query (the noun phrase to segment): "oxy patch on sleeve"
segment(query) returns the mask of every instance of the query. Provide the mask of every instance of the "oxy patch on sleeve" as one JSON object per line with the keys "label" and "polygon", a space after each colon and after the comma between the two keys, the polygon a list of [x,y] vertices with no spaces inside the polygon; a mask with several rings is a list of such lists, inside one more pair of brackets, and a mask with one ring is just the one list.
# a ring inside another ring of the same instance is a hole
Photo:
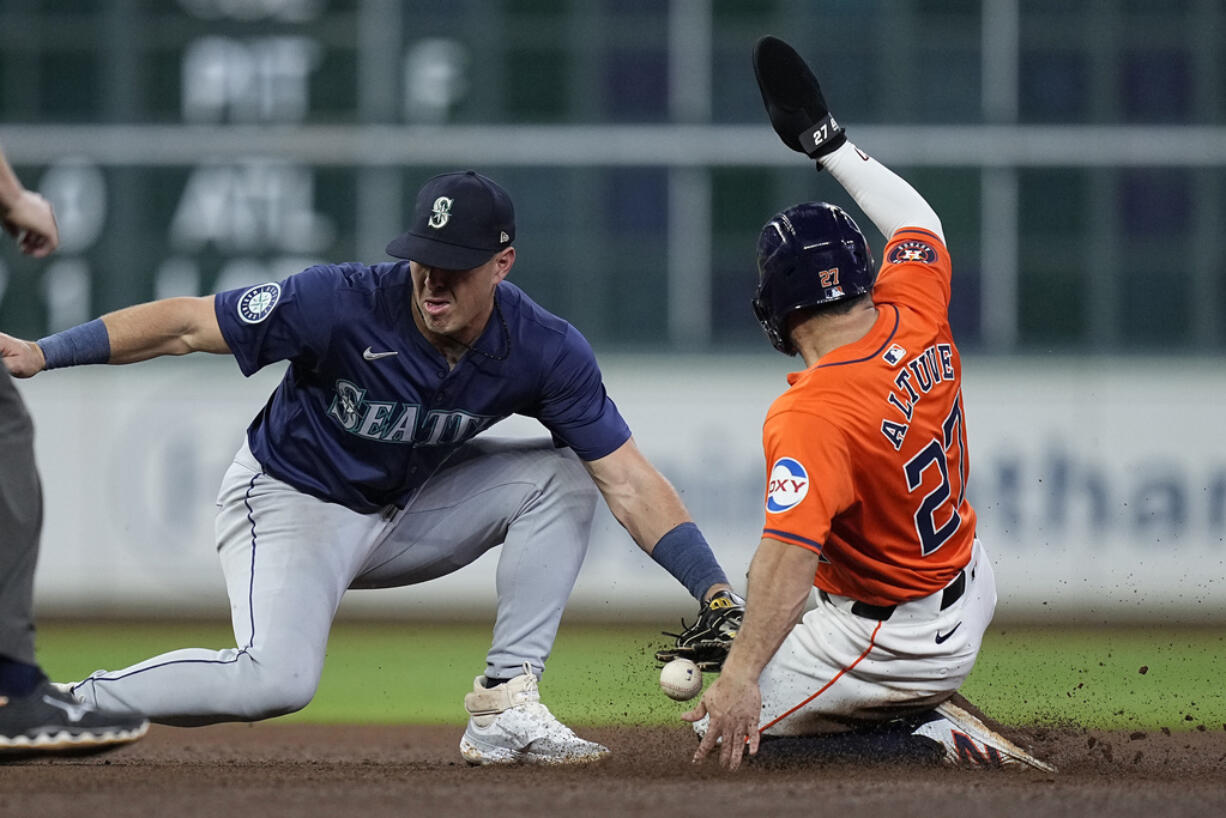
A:
{"label": "oxy patch on sleeve", "polygon": [[766,504],[766,511],[773,513],[779,513],[793,508],[806,497],[809,487],[809,479],[806,469],[798,460],[790,457],[780,457],[773,465],[770,473]]}

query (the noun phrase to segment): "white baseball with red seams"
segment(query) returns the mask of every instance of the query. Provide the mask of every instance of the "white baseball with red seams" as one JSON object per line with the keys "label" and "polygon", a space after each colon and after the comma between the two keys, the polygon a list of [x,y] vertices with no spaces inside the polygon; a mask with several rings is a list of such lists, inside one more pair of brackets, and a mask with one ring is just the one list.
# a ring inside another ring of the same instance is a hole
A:
{"label": "white baseball with red seams", "polygon": [[703,683],[702,672],[694,662],[683,658],[677,658],[667,663],[662,670],[660,676],[660,687],[673,700],[684,701],[694,698],[702,689]]}

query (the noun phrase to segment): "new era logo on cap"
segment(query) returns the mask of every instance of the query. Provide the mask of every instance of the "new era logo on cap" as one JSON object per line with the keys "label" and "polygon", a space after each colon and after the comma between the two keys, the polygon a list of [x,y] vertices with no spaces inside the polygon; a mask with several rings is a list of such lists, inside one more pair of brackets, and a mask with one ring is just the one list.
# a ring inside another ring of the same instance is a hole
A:
{"label": "new era logo on cap", "polygon": [[470,269],[480,266],[513,241],[515,233],[513,205],[506,191],[489,178],[470,170],[439,175],[427,181],[418,193],[411,228],[387,245],[387,254],[416,261],[420,264],[443,269]]}

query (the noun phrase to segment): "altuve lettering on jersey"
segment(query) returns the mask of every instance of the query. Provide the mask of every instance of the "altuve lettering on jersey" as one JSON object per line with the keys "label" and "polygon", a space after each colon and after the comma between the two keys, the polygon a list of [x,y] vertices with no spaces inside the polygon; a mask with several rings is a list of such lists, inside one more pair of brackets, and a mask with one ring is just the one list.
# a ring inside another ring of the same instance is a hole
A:
{"label": "altuve lettering on jersey", "polygon": [[[890,405],[887,411],[894,417],[883,417],[880,430],[896,451],[901,449],[917,403],[937,385],[943,382],[953,382],[956,376],[953,361],[953,346],[949,343],[937,343],[930,346],[904,364],[893,381],[895,388],[887,394],[886,400]],[[890,353],[896,350],[892,347],[885,356],[888,363]],[[896,419],[901,414],[902,421]]]}

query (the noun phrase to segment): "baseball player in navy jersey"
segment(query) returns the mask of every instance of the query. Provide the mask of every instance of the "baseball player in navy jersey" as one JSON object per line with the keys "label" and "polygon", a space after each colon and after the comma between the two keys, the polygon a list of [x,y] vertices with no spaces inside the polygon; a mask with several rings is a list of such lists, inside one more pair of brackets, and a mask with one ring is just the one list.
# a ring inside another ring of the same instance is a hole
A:
{"label": "baseball player in navy jersey", "polygon": [[[42,518],[42,493],[34,456],[34,426],[20,395],[6,369],[0,371],[0,761],[24,755],[103,750],[135,741],[149,729],[147,719],[131,714],[103,713],[81,705],[51,684],[36,662],[33,616],[33,581],[38,556]],[[21,251],[38,259],[53,253],[58,244],[58,229],[51,204],[41,196],[24,188],[0,149],[0,224],[17,239]]]}
{"label": "baseball player in navy jersey", "polygon": [[[673,488],[644,457],[605,388],[592,349],[576,328],[546,311],[506,279],[516,261],[514,211],[508,194],[489,178],[469,170],[432,177],[418,192],[412,226],[387,246],[393,263],[315,266],[282,281],[200,298],[176,298],[130,307],[33,343],[0,335],[0,352],[13,375],[26,378],[46,369],[88,363],[120,364],[198,351],[233,355],[244,375],[286,360],[286,375],[251,425],[219,489],[216,540],[230,599],[236,646],[228,650],[183,649],[119,670],[103,670],[69,687],[82,702],[122,712],[143,713],[156,722],[181,725],[261,719],[299,710],[311,700],[321,674],[330,624],[346,589],[412,585],[456,571],[499,544],[497,617],[485,669],[463,701],[470,717],[459,749],[474,764],[579,763],[600,759],[609,749],[576,736],[541,704],[537,685],[586,550],[598,492],[634,540],[700,600],[700,622],[721,621],[717,632],[703,637],[727,647],[742,609],[718,563]],[[553,440],[507,441],[476,436],[512,413],[537,418]]]}

